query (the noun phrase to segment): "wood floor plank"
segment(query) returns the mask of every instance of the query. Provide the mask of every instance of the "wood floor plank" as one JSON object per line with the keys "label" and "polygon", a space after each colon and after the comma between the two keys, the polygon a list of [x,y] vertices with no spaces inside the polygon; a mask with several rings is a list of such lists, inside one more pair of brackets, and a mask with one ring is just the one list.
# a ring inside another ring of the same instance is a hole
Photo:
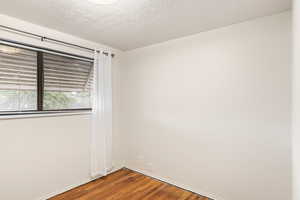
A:
{"label": "wood floor plank", "polygon": [[136,172],[132,171],[128,169],[122,169],[109,175],[78,187],[66,192],[51,198],[48,200],[210,200],[210,199],[191,192],[152,178]]}

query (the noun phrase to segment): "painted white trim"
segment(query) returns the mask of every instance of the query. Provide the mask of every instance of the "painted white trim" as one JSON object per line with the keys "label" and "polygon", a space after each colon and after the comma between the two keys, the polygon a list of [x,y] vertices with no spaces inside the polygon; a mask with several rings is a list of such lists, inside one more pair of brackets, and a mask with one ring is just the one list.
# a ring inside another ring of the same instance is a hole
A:
{"label": "painted white trim", "polygon": [[[46,200],[57,195],[61,194],[77,187],[88,183],[99,178],[102,178],[100,177],[99,177],[95,179],[93,178],[88,178],[79,182],[75,184],[70,185],[60,190],[58,190],[54,192],[52,192],[46,195],[35,199],[36,200]],[[120,168],[116,168],[111,171],[108,175],[123,168],[124,167],[118,167]]]}
{"label": "painted white trim", "polygon": [[225,199],[218,196],[209,192],[208,192],[201,190],[193,188],[184,184],[179,183],[173,180],[163,177],[158,176],[147,171],[139,169],[132,167],[124,167],[130,170],[132,170],[145,175],[170,184],[178,187],[192,192],[200,195],[203,196],[207,197],[214,200],[225,200]]}
{"label": "painted white trim", "polygon": [[54,192],[52,192],[46,195],[39,198],[34,199],[36,200],[46,200],[50,198],[65,192],[72,189],[84,184],[88,183],[89,182],[93,180],[90,178],[83,180],[75,184],[70,185],[60,190],[58,190]]}
{"label": "painted white trim", "polygon": [[53,113],[49,112],[50,113],[37,114],[33,114],[15,115],[6,115],[0,116],[0,120],[16,119],[31,118],[51,117],[62,116],[80,115],[89,115],[92,113],[89,111],[77,111],[75,112],[66,112],[56,113],[58,112]]}

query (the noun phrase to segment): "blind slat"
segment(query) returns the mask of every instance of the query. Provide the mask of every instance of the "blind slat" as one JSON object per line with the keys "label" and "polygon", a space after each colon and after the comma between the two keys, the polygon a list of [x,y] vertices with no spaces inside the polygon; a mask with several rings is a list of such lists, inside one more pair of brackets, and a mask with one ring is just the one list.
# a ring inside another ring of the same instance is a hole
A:
{"label": "blind slat", "polygon": [[24,83],[36,83],[36,80],[34,79],[16,78],[2,78],[1,76],[0,81],[6,81],[11,83],[12,85],[13,83],[17,85],[22,85]]}
{"label": "blind slat", "polygon": [[65,74],[61,75],[61,73],[59,73],[47,72],[45,76],[46,78],[46,76],[50,78],[53,77],[53,78],[72,79],[81,80],[85,80],[85,82],[87,78],[86,74],[85,76],[81,76],[76,74]]}
{"label": "blind slat", "polygon": [[36,75],[35,71],[24,71],[12,69],[7,69],[3,68],[5,69],[0,68],[0,74],[8,73],[9,74],[21,74],[32,75],[36,76]]}
{"label": "blind slat", "polygon": [[5,54],[4,56],[2,55],[0,59],[0,62],[5,64],[6,63],[11,64],[15,64],[30,65],[35,65],[36,63],[36,59],[34,59],[34,56],[32,60],[25,60],[19,57],[20,58],[14,57],[5,57]]}
{"label": "blind slat", "polygon": [[90,68],[90,67],[89,63],[81,64],[77,63],[65,62],[61,62],[51,61],[45,60],[44,63],[48,65],[56,65],[68,67],[73,68],[81,68],[88,71]]}
{"label": "blind slat", "polygon": [[63,72],[72,72],[80,74],[87,74],[90,72],[87,70],[82,70],[74,68],[67,68],[63,66],[56,65],[56,66],[44,64],[45,66],[44,65],[45,70],[51,70]]}

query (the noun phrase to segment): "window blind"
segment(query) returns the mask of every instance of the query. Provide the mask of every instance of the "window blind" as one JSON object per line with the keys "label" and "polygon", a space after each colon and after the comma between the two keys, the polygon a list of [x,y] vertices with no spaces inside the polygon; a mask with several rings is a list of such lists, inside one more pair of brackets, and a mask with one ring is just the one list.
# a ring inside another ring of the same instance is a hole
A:
{"label": "window blind", "polygon": [[36,90],[37,80],[36,82],[37,76],[37,53],[34,51],[27,50],[19,48],[16,48],[5,45],[0,45],[0,89],[5,90]]}
{"label": "window blind", "polygon": [[68,57],[61,56],[52,54],[44,53],[44,84],[45,90],[50,91],[73,92],[79,91],[83,91],[87,92],[90,91],[93,80],[93,63],[88,61],[84,61]]}

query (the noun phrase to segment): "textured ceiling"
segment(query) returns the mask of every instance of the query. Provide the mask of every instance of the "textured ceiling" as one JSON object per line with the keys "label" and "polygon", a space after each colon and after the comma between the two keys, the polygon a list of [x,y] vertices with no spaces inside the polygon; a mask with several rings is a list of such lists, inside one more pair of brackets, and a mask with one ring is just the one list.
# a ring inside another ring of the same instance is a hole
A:
{"label": "textured ceiling", "polygon": [[1,0],[0,13],[14,17],[37,24],[75,35],[80,37],[105,44],[124,50],[128,50],[164,41],[228,25],[249,19],[280,12],[291,8],[291,0],[118,0],[114,5],[103,5],[95,4],[88,0]]}

